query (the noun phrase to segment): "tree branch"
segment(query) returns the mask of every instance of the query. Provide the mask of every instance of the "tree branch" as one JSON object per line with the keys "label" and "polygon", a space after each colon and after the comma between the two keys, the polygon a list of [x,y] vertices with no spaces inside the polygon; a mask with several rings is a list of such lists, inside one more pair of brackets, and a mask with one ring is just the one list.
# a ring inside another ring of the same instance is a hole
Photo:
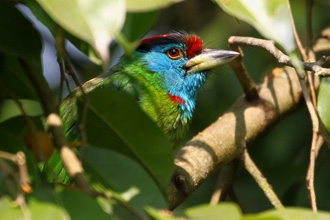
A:
{"label": "tree branch", "polygon": [[259,99],[249,102],[243,96],[225,113],[215,122],[188,142],[177,152],[175,160],[176,169],[168,188],[168,205],[170,209],[174,209],[208,178],[214,172],[241,155],[243,143],[247,146],[251,145],[254,140],[259,137],[276,123],[293,110],[298,107],[302,96],[302,93],[298,77],[293,68],[285,67],[284,69],[276,68],[264,81],[259,88]]}

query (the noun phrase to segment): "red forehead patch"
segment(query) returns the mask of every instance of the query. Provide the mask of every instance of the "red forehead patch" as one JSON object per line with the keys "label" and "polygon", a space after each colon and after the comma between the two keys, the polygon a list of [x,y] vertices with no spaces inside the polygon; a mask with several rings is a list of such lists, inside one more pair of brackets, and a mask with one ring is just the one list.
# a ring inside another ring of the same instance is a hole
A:
{"label": "red forehead patch", "polygon": [[186,44],[186,48],[187,56],[189,59],[199,54],[203,48],[203,41],[198,36],[194,35],[187,35],[186,39],[184,39],[184,43]]}

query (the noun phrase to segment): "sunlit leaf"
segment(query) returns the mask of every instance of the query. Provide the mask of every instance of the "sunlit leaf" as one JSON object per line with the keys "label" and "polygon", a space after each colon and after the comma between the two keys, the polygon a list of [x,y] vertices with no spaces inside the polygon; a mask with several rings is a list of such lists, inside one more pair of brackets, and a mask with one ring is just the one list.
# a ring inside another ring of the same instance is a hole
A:
{"label": "sunlit leaf", "polygon": [[237,205],[233,203],[221,203],[213,206],[207,205],[202,205],[194,207],[192,207],[186,210],[186,214],[189,219],[190,220],[202,220],[206,219],[211,220],[217,220],[220,218],[222,219],[239,220],[241,219],[242,215],[241,211]]}
{"label": "sunlit leaf", "polygon": [[316,213],[309,209],[304,208],[288,207],[289,208],[268,211],[257,214],[253,214],[244,216],[243,220],[312,220],[310,219],[317,220],[329,220],[330,218],[330,213],[328,212],[319,211]]}
{"label": "sunlit leaf", "polygon": [[63,208],[58,205],[53,205],[55,204],[45,202],[41,202],[33,198],[29,200],[27,208],[22,209],[20,206],[6,196],[5,196],[0,199],[0,219],[36,219],[59,220],[67,220],[71,218],[69,216]]}
{"label": "sunlit leaf", "polygon": [[290,20],[289,12],[285,0],[273,0],[269,1],[261,0],[216,0],[220,7],[229,14],[242,20],[248,23],[256,28],[265,38],[270,39],[275,41],[285,48],[286,52],[290,52],[294,50],[296,46],[295,45],[293,32]]}
{"label": "sunlit leaf", "polygon": [[320,117],[322,121],[326,127],[329,133],[330,133],[330,89],[330,78],[327,77],[322,79],[321,84],[319,90],[317,104],[317,109]]}
{"label": "sunlit leaf", "polygon": [[72,219],[81,219],[79,220],[87,219],[85,220],[91,219],[106,220],[111,219],[111,216],[104,212],[98,202],[96,198],[93,198],[79,191],[65,188],[61,188],[63,189],[57,190],[57,193],[58,197],[63,205],[63,206],[67,211]]}
{"label": "sunlit leaf", "polygon": [[106,66],[109,61],[108,46],[115,35],[118,34],[124,23],[125,17],[125,0],[112,0],[108,1],[104,0],[75,0],[71,1],[59,0],[37,0],[44,9],[55,21],[69,32],[92,45],[99,54]]}
{"label": "sunlit leaf", "polygon": [[178,220],[183,219],[179,217],[169,216],[166,212],[162,212],[162,210],[158,210],[152,207],[149,207],[149,206],[145,208],[146,211],[151,218],[151,219],[160,220]]}
{"label": "sunlit leaf", "polygon": [[83,165],[87,172],[91,177],[92,183],[100,183],[107,188],[118,193],[127,201],[135,207],[140,209],[142,211],[146,205],[152,206],[156,208],[166,208],[166,203],[162,194],[153,179],[141,166],[133,160],[123,155],[110,150],[103,149],[95,147],[87,147],[82,150],[83,154]]}
{"label": "sunlit leaf", "polygon": [[127,0],[126,3],[127,4],[126,7],[128,11],[135,12],[149,11],[164,8],[169,6],[172,4],[174,4],[182,1],[184,0],[138,0],[140,1],[132,0]]}
{"label": "sunlit leaf", "polygon": [[[18,105],[19,105],[16,101],[8,99],[1,101],[0,104],[0,123],[13,117],[19,116],[23,114],[22,113]],[[28,116],[39,116],[43,114],[43,111],[41,106],[39,102],[31,100],[19,99],[21,100],[17,100],[20,104],[23,109],[25,114]]]}

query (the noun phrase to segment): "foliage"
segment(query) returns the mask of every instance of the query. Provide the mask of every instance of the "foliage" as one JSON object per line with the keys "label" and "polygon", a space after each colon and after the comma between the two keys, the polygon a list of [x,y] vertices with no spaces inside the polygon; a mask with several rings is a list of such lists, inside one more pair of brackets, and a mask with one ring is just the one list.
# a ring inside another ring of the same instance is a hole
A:
{"label": "foliage", "polygon": [[[251,149],[252,156],[269,177],[270,181],[282,196],[286,206],[301,206],[279,210],[266,210],[271,208],[255,185],[251,186],[250,180],[239,170],[242,182],[235,183],[247,209],[248,213],[259,212],[258,214],[244,214],[237,203],[230,202],[220,203],[214,206],[204,205],[214,182],[212,177],[179,208],[173,214],[166,210],[166,189],[174,169],[174,156],[166,139],[161,132],[131,99],[120,93],[98,91],[90,94],[85,129],[89,143],[93,143],[79,148],[79,156],[93,189],[104,194],[92,197],[72,184],[64,185],[57,183],[70,181],[59,160],[59,155],[55,152],[50,159],[31,149],[38,151],[38,142],[26,141],[26,137],[37,131],[35,138],[49,136],[45,143],[53,141],[45,126],[45,107],[27,71],[31,71],[40,79],[44,79],[47,66],[42,57],[42,49],[46,44],[36,26],[37,20],[42,23],[55,39],[59,64],[68,60],[60,44],[61,40],[65,39],[76,47],[80,54],[84,54],[85,62],[99,69],[107,67],[119,44],[128,55],[135,47],[140,39],[151,30],[158,20],[164,20],[170,24],[169,12],[175,14],[175,9],[179,9],[179,16],[189,17],[188,13],[182,13],[189,4],[183,3],[170,6],[179,0],[156,1],[112,0],[67,1],[51,0],[27,0],[20,3],[7,0],[0,0],[0,139],[0,219],[165,219],[208,219],[330,219],[330,214],[326,212],[313,213],[310,209],[305,209],[307,199],[301,201],[301,188],[308,160],[308,149],[311,130],[306,112],[300,111],[296,120],[275,127],[269,135],[274,139],[261,139],[255,146],[268,144],[268,151],[255,147]],[[295,50],[293,31],[289,16],[290,11],[284,0],[277,0],[252,2],[246,1],[219,1],[218,4],[223,10],[255,27],[265,38],[274,40],[289,53]],[[241,92],[235,80],[228,81],[231,76],[225,74],[222,78],[216,78],[207,84],[201,95],[192,130],[194,132],[209,124],[233,102]],[[201,36],[207,38],[219,37],[219,30],[225,35],[239,34],[247,29],[252,36],[257,33],[245,23],[237,24],[235,20],[221,12],[217,8],[210,24],[199,31]],[[258,80],[276,64],[269,64],[270,58],[259,53],[260,60],[254,59],[255,50],[247,50],[245,56],[248,69],[255,73],[252,77]],[[323,79],[318,94],[318,111],[325,126],[330,132],[330,124],[328,107],[329,79]],[[15,154],[20,151],[25,153],[30,181],[22,182],[22,173],[15,163]],[[321,184],[318,193],[321,209],[330,210],[326,187]],[[57,74],[61,81],[59,90],[54,90],[56,100],[61,100],[65,82],[63,70]],[[79,115],[84,118],[85,100],[81,99],[79,103]],[[327,13],[315,13],[319,16],[323,15],[328,22],[330,18]],[[321,22],[314,27],[319,31],[325,27]],[[325,185],[330,181],[323,172],[323,181]],[[212,2],[209,7],[206,13],[215,10]],[[277,145],[292,146],[291,151]],[[303,20],[300,16],[297,22],[298,28],[303,26],[298,21]],[[34,18],[27,17],[30,9]],[[32,188],[32,192],[25,188],[26,184]],[[182,27],[175,21],[174,28]],[[301,126],[295,125],[301,121],[306,122]],[[291,164],[287,169],[280,164]],[[222,99],[222,105],[213,102]],[[325,162],[325,170],[329,169],[329,164]],[[70,61],[76,65],[75,56]],[[299,10],[299,3],[292,2]],[[234,25],[240,30],[232,31]],[[285,180],[284,173],[291,177]],[[195,7],[203,3],[194,2]],[[202,110],[203,103],[208,112]],[[255,194],[258,199],[252,198],[251,194]],[[316,7],[319,12],[325,8]],[[219,80],[223,81],[221,86],[217,84]],[[103,102],[106,95],[108,102]],[[224,24],[220,29],[218,23]],[[284,137],[281,129],[285,129]],[[322,18],[316,17],[318,22]]]}

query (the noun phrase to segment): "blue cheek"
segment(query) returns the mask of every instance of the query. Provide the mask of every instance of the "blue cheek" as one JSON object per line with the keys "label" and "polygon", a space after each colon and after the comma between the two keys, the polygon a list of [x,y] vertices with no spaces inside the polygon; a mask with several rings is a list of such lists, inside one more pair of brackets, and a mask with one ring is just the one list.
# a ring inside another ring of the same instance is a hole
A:
{"label": "blue cheek", "polygon": [[148,65],[149,69],[153,72],[159,72],[157,73],[172,71],[183,71],[182,67],[185,63],[186,62],[184,59],[176,60],[172,60],[165,55],[167,54],[155,52],[150,52],[144,56],[145,61]]}

